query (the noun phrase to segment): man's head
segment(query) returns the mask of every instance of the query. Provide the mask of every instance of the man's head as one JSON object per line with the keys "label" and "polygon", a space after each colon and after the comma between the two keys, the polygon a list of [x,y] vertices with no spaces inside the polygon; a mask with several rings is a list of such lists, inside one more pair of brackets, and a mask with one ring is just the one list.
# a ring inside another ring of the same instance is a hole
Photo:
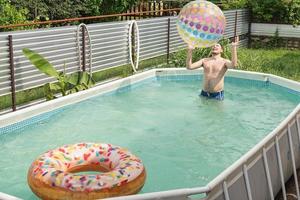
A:
{"label": "man's head", "polygon": [[223,50],[222,46],[218,43],[213,46],[212,47],[212,54],[215,55],[221,54],[223,51]]}

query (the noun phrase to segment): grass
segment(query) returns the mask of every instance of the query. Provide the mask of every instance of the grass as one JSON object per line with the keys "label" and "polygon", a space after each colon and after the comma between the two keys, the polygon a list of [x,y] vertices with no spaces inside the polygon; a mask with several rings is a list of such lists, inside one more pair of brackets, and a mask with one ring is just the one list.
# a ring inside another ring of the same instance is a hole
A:
{"label": "grass", "polygon": [[[16,103],[17,105],[21,105],[35,100],[40,99],[45,97],[44,93],[43,86],[41,86],[39,87],[22,91],[16,93]],[[0,111],[4,109],[8,108],[12,106],[12,99],[10,93],[9,95],[5,95],[0,97]]]}
{"label": "grass", "polygon": [[[297,81],[300,81],[300,50],[275,49],[250,49],[242,48],[238,50],[238,54],[239,64],[238,69],[249,71],[255,71],[260,72],[269,73],[280,76]],[[181,67],[185,65],[186,51],[185,49],[174,54],[172,57],[173,58],[172,63],[174,67]],[[193,60],[195,61],[200,59],[203,54],[201,50],[196,49],[193,54]]]}
{"label": "grass", "polygon": [[[248,49],[242,48],[238,50],[239,65],[238,69],[250,71],[269,73],[280,76],[297,81],[300,81],[300,51],[295,50],[277,49]],[[182,50],[171,55],[170,64],[166,65],[166,56],[161,56],[143,61],[140,62],[139,66],[139,70],[154,68],[158,66],[169,67],[185,67],[186,50]],[[132,76],[133,72],[131,65],[124,65],[122,66],[116,67],[93,73],[93,78],[98,82],[100,82],[111,78]],[[33,89],[17,92],[16,97],[18,106],[29,102],[35,100],[44,98],[44,94],[43,87],[39,87]],[[2,110],[11,107],[11,95],[0,96],[0,110]],[[207,54],[207,52],[200,50],[195,50],[194,60],[200,59],[200,57]]]}
{"label": "grass", "polygon": [[[96,82],[99,82],[113,78],[120,78],[129,76],[133,74],[133,71],[131,65],[122,65],[124,66],[120,66],[103,70],[93,73],[93,77]],[[44,99],[45,97],[43,86],[42,86],[35,88],[17,92],[16,95],[16,104],[18,105],[22,105],[38,99]],[[153,68],[163,63],[166,63],[166,56],[161,56],[154,58],[143,61],[140,62],[139,66],[139,70]],[[0,111],[11,107],[12,105],[11,95],[10,94],[8,95],[0,96]]]}
{"label": "grass", "polygon": [[298,50],[274,49],[275,50],[265,49],[242,49],[238,51],[239,65],[239,69],[250,71],[256,71],[260,72],[269,73],[280,76],[297,81],[300,81],[300,51]]}

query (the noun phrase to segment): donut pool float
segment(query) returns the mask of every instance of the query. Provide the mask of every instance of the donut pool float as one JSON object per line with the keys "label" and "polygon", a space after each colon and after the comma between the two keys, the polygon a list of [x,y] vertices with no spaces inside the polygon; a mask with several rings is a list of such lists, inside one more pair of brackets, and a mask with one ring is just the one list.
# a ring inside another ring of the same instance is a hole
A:
{"label": "donut pool float", "polygon": [[[37,158],[32,164],[29,169],[27,179],[31,190],[39,197],[46,200],[63,199],[99,199],[118,196],[134,194],[140,191],[144,184],[146,177],[146,172],[141,160],[127,150],[123,148],[109,144],[85,143],[70,145],[66,145],[56,149],[48,151]],[[96,173],[80,173],[78,172],[86,172],[93,171]]]}

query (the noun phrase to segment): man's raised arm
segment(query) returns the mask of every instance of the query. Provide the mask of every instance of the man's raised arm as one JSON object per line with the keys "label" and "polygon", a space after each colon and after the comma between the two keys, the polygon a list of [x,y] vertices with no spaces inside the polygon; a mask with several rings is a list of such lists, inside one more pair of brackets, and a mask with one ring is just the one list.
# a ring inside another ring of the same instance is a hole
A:
{"label": "man's raised arm", "polygon": [[238,64],[237,51],[237,47],[239,42],[239,38],[237,35],[234,40],[235,41],[231,43],[232,53],[231,57],[231,61],[228,60],[226,63],[226,67],[231,68],[236,68]]}
{"label": "man's raised arm", "polygon": [[193,48],[189,46],[187,52],[186,67],[186,68],[191,70],[196,69],[201,67],[203,63],[203,59],[200,60],[194,63],[192,63],[192,54]]}

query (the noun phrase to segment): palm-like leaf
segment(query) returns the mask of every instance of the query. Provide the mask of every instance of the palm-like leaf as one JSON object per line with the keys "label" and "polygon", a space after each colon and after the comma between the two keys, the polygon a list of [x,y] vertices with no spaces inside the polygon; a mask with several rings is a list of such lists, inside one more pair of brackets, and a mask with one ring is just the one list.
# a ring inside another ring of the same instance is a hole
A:
{"label": "palm-like leaf", "polygon": [[24,55],[29,59],[32,64],[42,72],[46,74],[47,75],[54,77],[59,78],[59,74],[51,64],[43,57],[37,53],[29,49],[25,48],[23,50]]}

